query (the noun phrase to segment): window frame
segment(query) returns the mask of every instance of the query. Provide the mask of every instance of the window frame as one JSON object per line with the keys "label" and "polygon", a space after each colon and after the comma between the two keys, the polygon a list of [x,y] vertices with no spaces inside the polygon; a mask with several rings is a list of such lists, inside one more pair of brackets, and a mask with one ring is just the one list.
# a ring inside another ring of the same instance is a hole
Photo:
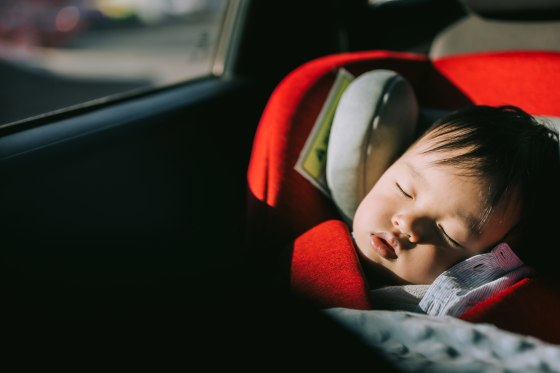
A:
{"label": "window frame", "polygon": [[0,137],[5,135],[53,122],[60,121],[114,105],[118,105],[130,101],[141,100],[151,95],[164,94],[186,85],[200,85],[207,86],[207,80],[228,79],[234,76],[235,62],[237,58],[245,16],[249,7],[250,0],[226,0],[225,10],[223,15],[221,27],[218,33],[217,43],[211,58],[210,69],[207,75],[153,87],[142,87],[97,98],[39,114],[0,124]]}

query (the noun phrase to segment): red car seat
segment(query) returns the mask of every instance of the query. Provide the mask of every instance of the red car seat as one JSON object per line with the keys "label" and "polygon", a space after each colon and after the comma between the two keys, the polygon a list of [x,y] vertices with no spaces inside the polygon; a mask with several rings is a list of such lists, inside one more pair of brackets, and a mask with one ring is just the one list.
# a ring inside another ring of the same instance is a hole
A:
{"label": "red car seat", "polygon": [[[247,234],[252,254],[265,264],[288,252],[289,278],[291,289],[320,307],[340,306],[361,309],[374,309],[349,232],[334,202],[294,169],[299,156],[341,67],[355,76],[377,69],[389,69],[405,77],[412,86],[420,108],[449,111],[471,104],[516,105],[535,115],[560,117],[560,93],[557,88],[560,78],[560,52],[551,50],[500,50],[447,55],[439,58],[432,58],[427,55],[392,51],[373,51],[342,53],[323,57],[309,62],[290,73],[277,87],[270,98],[256,132],[248,172],[248,199]],[[560,307],[560,290],[556,286],[532,277],[519,282],[495,296],[472,307],[460,318],[474,322],[490,322],[503,329],[534,336],[553,343],[560,343],[560,319],[556,316]]]}

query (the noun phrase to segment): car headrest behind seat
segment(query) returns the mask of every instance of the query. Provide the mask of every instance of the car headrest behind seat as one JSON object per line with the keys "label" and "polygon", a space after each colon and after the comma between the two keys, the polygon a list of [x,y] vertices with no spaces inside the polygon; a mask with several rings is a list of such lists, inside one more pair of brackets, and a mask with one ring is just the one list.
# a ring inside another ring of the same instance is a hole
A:
{"label": "car headrest behind seat", "polygon": [[560,39],[558,35],[560,31],[560,1],[554,0],[462,0],[466,12],[466,16],[453,23],[440,32],[434,39],[430,48],[429,54],[432,59],[437,59],[445,56],[476,52],[506,50],[529,50],[556,51],[560,50]]}
{"label": "car headrest behind seat", "polygon": [[482,17],[489,19],[526,20],[545,20],[560,19],[560,3],[556,0],[495,0],[491,1],[487,0],[462,0],[463,2],[470,11],[477,14]]}

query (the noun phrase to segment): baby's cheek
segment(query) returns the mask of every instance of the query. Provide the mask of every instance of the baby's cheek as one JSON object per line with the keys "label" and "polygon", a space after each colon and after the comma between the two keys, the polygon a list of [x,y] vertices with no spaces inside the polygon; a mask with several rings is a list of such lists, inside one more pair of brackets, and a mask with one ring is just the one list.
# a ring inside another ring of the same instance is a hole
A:
{"label": "baby's cheek", "polygon": [[361,232],[365,234],[369,234],[373,232],[376,228],[376,218],[375,209],[371,208],[366,205],[362,205],[364,206],[359,207],[354,216],[353,223],[353,230],[356,232]]}
{"label": "baby's cheek", "polygon": [[414,248],[407,252],[406,258],[404,257],[401,259],[406,259],[399,262],[398,268],[400,272],[400,276],[406,280],[414,284],[430,284],[442,273],[447,269],[447,262],[442,260],[432,250],[424,248],[424,250],[418,248]]}

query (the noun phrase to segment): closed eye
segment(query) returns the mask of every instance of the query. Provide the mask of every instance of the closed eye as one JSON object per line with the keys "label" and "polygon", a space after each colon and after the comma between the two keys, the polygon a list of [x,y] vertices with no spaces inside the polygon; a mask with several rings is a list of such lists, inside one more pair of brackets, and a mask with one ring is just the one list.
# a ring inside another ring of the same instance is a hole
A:
{"label": "closed eye", "polygon": [[443,237],[450,245],[460,248],[464,248],[463,246],[449,236],[445,231],[442,226],[438,224],[439,231],[440,231]]}
{"label": "closed eye", "polygon": [[403,189],[397,181],[395,184],[398,189],[403,196],[410,199],[413,199],[412,195],[409,194],[403,190]]}

